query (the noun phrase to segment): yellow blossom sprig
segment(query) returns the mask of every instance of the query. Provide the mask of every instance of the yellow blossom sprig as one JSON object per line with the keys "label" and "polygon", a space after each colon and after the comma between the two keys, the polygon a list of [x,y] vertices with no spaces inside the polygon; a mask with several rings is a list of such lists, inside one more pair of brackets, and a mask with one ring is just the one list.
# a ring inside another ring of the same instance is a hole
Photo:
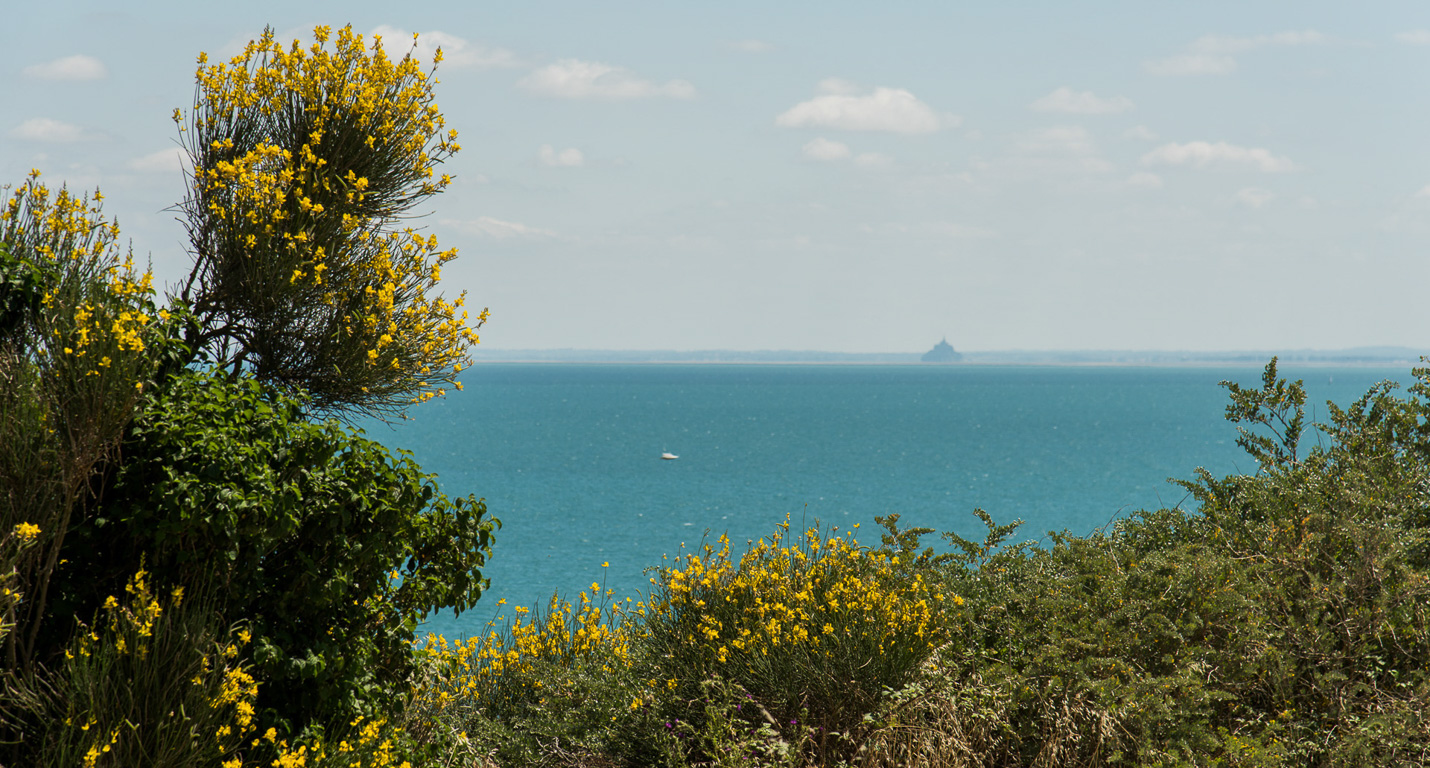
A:
{"label": "yellow blossom sprig", "polygon": [[[32,630],[46,613],[47,585],[57,566],[71,514],[92,487],[94,468],[114,451],[158,364],[151,348],[166,335],[154,312],[152,273],[136,266],[132,252],[120,244],[118,224],[102,215],[102,193],[74,194],[67,187],[51,188],[36,169],[0,199],[0,258],[8,275],[3,344],[8,351],[0,361],[0,412],[23,416],[25,433],[4,436],[15,453],[32,467],[1,493],[13,502],[4,522],[10,527],[21,521],[43,528],[44,535],[34,541],[36,552],[15,562],[17,587],[28,597],[14,609],[14,623]],[[19,642],[20,632],[6,637],[7,651],[23,658],[33,652],[33,641]]]}
{"label": "yellow blossom sprig", "polygon": [[542,670],[557,670],[567,674],[583,665],[612,674],[632,669],[632,649],[643,604],[612,600],[613,591],[593,582],[590,590],[581,591],[574,602],[554,596],[542,612],[514,605],[510,619],[500,615],[488,623],[485,634],[454,642],[438,635],[429,635],[423,648],[423,674],[414,692],[414,707],[433,716],[455,707],[497,707],[524,697],[542,697]]}
{"label": "yellow blossom sprig", "polygon": [[791,534],[788,517],[771,536],[755,541],[736,561],[726,536],[679,556],[655,575],[643,636],[651,657],[661,660],[648,684],[653,691],[662,687],[679,689],[679,699],[697,699],[701,682],[712,676],[735,681],[784,722],[805,712],[828,731],[852,727],[845,715],[869,710],[886,687],[896,688],[946,639],[946,616],[962,602],[956,596],[947,597],[920,572],[907,573],[895,555],[861,546],[850,532],[824,534],[816,527]]}
{"label": "yellow blossom sprig", "polygon": [[[0,208],[0,237],[15,258],[28,267],[36,278],[38,305],[25,319],[22,347],[30,359],[43,365],[72,368],[76,377],[99,377],[111,373],[133,376],[153,328],[153,272],[137,270],[132,252],[120,248],[118,224],[101,215],[102,194],[97,190],[91,195],[74,195],[65,188],[53,191],[41,181],[41,172],[34,170]],[[131,365],[116,365],[122,358]]]}
{"label": "yellow blossom sprig", "polygon": [[487,314],[468,315],[464,294],[451,301],[436,293],[442,266],[457,256],[455,248],[440,249],[436,237],[396,224],[416,206],[453,183],[451,176],[435,170],[460,148],[455,131],[448,130],[431,92],[436,79],[410,53],[394,61],[378,36],[368,42],[350,28],[317,27],[311,44],[280,45],[269,30],[229,61],[215,64],[200,56],[193,110],[174,112],[194,168],[184,204],[196,265],[183,295],[203,324],[198,346],[208,348],[221,364],[245,367],[263,379],[307,390],[319,411],[393,414],[462,386],[456,377],[470,362],[467,352]]}
{"label": "yellow blossom sprig", "polygon": [[[174,588],[165,596],[155,590],[142,566],[127,582],[124,594],[107,597],[93,628],[82,623],[64,656],[64,679],[72,681],[59,741],[85,765],[107,765],[152,760],[158,755],[180,764],[241,766],[240,749],[256,729],[256,704],[259,688],[242,655],[252,636],[243,628],[216,636],[201,623],[207,615],[201,607],[184,606],[182,588]],[[165,699],[156,702],[145,698],[144,690],[163,690]]]}

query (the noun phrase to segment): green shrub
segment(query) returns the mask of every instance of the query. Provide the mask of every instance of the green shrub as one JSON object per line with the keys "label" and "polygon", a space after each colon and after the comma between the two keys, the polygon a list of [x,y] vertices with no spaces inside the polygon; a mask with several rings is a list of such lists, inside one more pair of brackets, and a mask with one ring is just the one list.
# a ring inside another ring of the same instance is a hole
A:
{"label": "green shrub", "polygon": [[476,498],[447,499],[407,455],[392,456],[384,447],[333,422],[314,424],[303,420],[304,403],[250,379],[234,380],[221,373],[186,372],[176,376],[134,422],[125,445],[125,460],[95,517],[75,531],[66,552],[75,566],[65,570],[57,610],[81,613],[92,608],[132,563],[146,555],[156,579],[213,593],[223,622],[246,621],[253,632],[252,657],[264,686],[260,702],[266,722],[282,718],[295,723],[347,721],[400,693],[413,666],[412,638],[416,625],[428,611],[446,608],[465,610],[479,598],[486,583],[479,570],[489,553],[494,522]]}
{"label": "green shrub", "polygon": [[945,563],[949,588],[969,598],[964,622],[949,625],[957,640],[905,698],[907,705],[884,712],[883,749],[894,755],[918,753],[889,735],[910,721],[955,743],[978,744],[986,757],[985,765],[1419,765],[1430,759],[1430,727],[1422,714],[1430,704],[1430,584],[1424,555],[1430,470],[1426,423],[1427,370],[1404,401],[1381,385],[1348,410],[1333,407],[1319,444],[1305,452],[1298,442],[1304,427],[1301,386],[1278,379],[1273,361],[1259,390],[1232,386],[1228,416],[1242,424],[1242,444],[1260,463],[1259,473],[1217,479],[1204,472],[1185,484],[1201,508],[1142,512],[1086,537],[1050,533],[1049,546],[988,553],[964,541],[965,556]]}

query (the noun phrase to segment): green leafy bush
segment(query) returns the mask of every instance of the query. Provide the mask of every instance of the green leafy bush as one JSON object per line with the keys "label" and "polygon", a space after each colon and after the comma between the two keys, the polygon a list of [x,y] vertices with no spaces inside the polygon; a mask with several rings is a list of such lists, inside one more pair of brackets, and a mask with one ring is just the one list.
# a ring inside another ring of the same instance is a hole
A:
{"label": "green leafy bush", "polygon": [[125,459],[95,518],[76,530],[68,550],[76,566],[62,570],[64,584],[57,610],[82,612],[104,598],[101,591],[143,554],[157,579],[213,593],[223,621],[247,620],[254,637],[252,655],[265,686],[260,706],[302,724],[312,717],[349,719],[385,696],[396,695],[412,665],[411,635],[425,612],[446,608],[464,611],[479,598],[486,583],[479,570],[489,553],[495,523],[475,497],[448,499],[407,455],[392,456],[384,447],[333,422],[311,423],[303,419],[304,402],[249,379],[234,380],[221,373],[186,372],[177,376],[136,418],[126,442]]}

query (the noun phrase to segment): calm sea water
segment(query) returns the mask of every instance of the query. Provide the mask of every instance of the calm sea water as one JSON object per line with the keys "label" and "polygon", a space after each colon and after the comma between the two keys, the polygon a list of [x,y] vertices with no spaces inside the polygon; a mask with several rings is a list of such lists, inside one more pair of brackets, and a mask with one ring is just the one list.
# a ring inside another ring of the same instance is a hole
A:
{"label": "calm sea water", "polygon": [[[448,495],[478,494],[504,523],[486,571],[493,583],[479,607],[459,617],[434,615],[426,628],[452,636],[478,632],[493,615],[498,597],[514,604],[544,603],[556,589],[569,595],[596,580],[626,596],[649,586],[644,570],[710,531],[741,542],[767,535],[788,516],[798,525],[820,522],[846,529],[859,522],[872,543],[874,516],[900,513],[903,522],[980,538],[984,528],[970,512],[980,506],[1001,523],[1022,518],[1024,538],[1040,538],[1050,529],[1085,534],[1133,510],[1183,504],[1185,493],[1165,480],[1190,477],[1198,465],[1218,475],[1256,468],[1235,444],[1235,427],[1224,420],[1224,378],[1255,386],[1258,368],[1026,367],[951,366],[482,364],[465,377],[466,390],[413,410],[413,420],[394,427],[368,426],[369,435],[394,448],[410,449]],[[1324,400],[1348,404],[1381,379],[1410,380],[1408,368],[1287,368],[1282,374],[1306,379],[1312,415],[1325,417]],[[681,457],[662,461],[665,450]]]}

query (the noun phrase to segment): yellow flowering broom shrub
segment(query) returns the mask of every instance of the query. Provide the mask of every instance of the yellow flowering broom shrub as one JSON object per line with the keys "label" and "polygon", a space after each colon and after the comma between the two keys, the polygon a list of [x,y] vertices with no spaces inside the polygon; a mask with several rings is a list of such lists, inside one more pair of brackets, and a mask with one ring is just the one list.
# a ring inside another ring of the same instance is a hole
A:
{"label": "yellow flowering broom shrub", "polygon": [[944,639],[945,610],[956,610],[956,598],[948,599],[919,572],[907,573],[897,553],[863,548],[851,533],[823,535],[816,526],[791,536],[788,519],[771,537],[757,541],[738,561],[732,560],[727,537],[683,556],[652,579],[654,587],[644,627],[654,672],[650,686],[674,688],[676,701],[700,701],[703,682],[714,677],[735,682],[759,705],[757,716],[792,734],[811,728],[821,751],[835,748],[835,733],[848,733],[874,708],[884,688],[899,688]]}
{"label": "yellow flowering broom shrub", "polygon": [[633,672],[633,644],[639,641],[636,619],[641,609],[610,599],[612,592],[593,582],[589,591],[582,591],[575,602],[554,596],[544,612],[517,605],[510,621],[501,615],[487,624],[485,635],[452,641],[440,636],[429,636],[423,650],[424,661],[404,724],[418,741],[448,743],[450,752],[474,759],[495,750],[503,763],[543,762],[542,744],[565,743],[567,749],[596,746],[611,736],[612,713],[628,713],[637,685]]}
{"label": "yellow flowering broom shrub", "polygon": [[368,42],[348,26],[333,36],[329,27],[316,27],[312,45],[280,45],[269,30],[228,62],[212,64],[200,56],[193,110],[174,112],[192,168],[183,211],[196,264],[180,296],[200,318],[190,340],[220,364],[281,386],[305,389],[319,411],[391,415],[459,386],[456,376],[470,362],[466,349],[479,341],[464,308],[465,294],[451,301],[434,293],[444,264],[456,257],[456,248],[441,249],[436,237],[400,224],[414,208],[449,185],[453,178],[436,170],[460,148],[433,100],[434,77],[410,53],[393,62],[379,36]]}
{"label": "yellow flowering broom shrub", "polygon": [[34,170],[0,205],[0,445],[0,530],[11,530],[22,524],[38,526],[33,546],[15,563],[18,584],[25,597],[16,608],[17,631],[5,639],[8,663],[25,664],[34,656],[50,594],[49,585],[72,522],[84,517],[93,476],[113,454],[157,361],[151,346],[165,333],[152,301],[151,274],[137,270],[132,255],[118,245],[118,225],[102,217],[99,191],[90,196],[50,190]]}
{"label": "yellow flowering broom shrub", "polygon": [[[147,556],[159,580],[215,596],[210,619],[221,625],[243,621],[252,642],[241,652],[264,676],[262,724],[315,730],[386,711],[413,669],[412,631],[427,610],[469,608],[486,586],[480,572],[496,524],[476,497],[448,500],[408,457],[394,455],[334,422],[312,423],[311,414],[392,416],[455,387],[485,313],[469,318],[462,297],[449,299],[436,292],[442,269],[457,253],[403,221],[452,180],[436,170],[459,147],[432,98],[433,74],[411,56],[389,57],[380,40],[319,26],[313,45],[282,46],[268,32],[229,62],[211,65],[201,56],[193,107],[174,112],[190,162],[187,196],[178,206],[188,230],[194,268],[163,310],[155,308],[151,280],[118,245],[118,227],[100,215],[99,198],[46,189],[35,171],[0,207],[0,531],[23,533],[27,545],[0,553],[5,662],[0,674],[0,732],[52,701],[85,701],[72,680],[108,680],[108,672],[56,666],[105,655],[75,647],[75,617],[127,609],[106,600]],[[0,763],[27,764],[59,754],[102,762],[125,744],[124,734],[72,756],[65,744],[0,738]],[[175,698],[140,681],[130,686],[135,702],[158,706]],[[83,631],[95,643],[107,634]]]}
{"label": "yellow flowering broom shrub", "polygon": [[[412,768],[412,764],[402,757],[411,746],[403,730],[385,718],[370,718],[358,716],[341,728],[339,735],[325,739],[321,733],[307,733],[292,742],[278,737],[275,729],[269,729],[263,736],[253,740],[252,747],[272,748],[277,756],[266,764],[278,768]],[[240,768],[238,764],[223,767]],[[435,764],[429,761],[423,765]]]}
{"label": "yellow flowering broom shrub", "polygon": [[143,569],[130,578],[124,597],[109,596],[93,626],[81,624],[53,673],[42,680],[30,675],[28,696],[11,697],[24,702],[29,712],[6,711],[10,725],[32,747],[43,765],[99,767],[139,765],[154,766],[239,765],[238,750],[255,729],[257,683],[241,658],[250,635],[244,629],[218,633],[207,623],[210,612],[204,604],[186,602],[181,587],[165,595],[156,593]]}

